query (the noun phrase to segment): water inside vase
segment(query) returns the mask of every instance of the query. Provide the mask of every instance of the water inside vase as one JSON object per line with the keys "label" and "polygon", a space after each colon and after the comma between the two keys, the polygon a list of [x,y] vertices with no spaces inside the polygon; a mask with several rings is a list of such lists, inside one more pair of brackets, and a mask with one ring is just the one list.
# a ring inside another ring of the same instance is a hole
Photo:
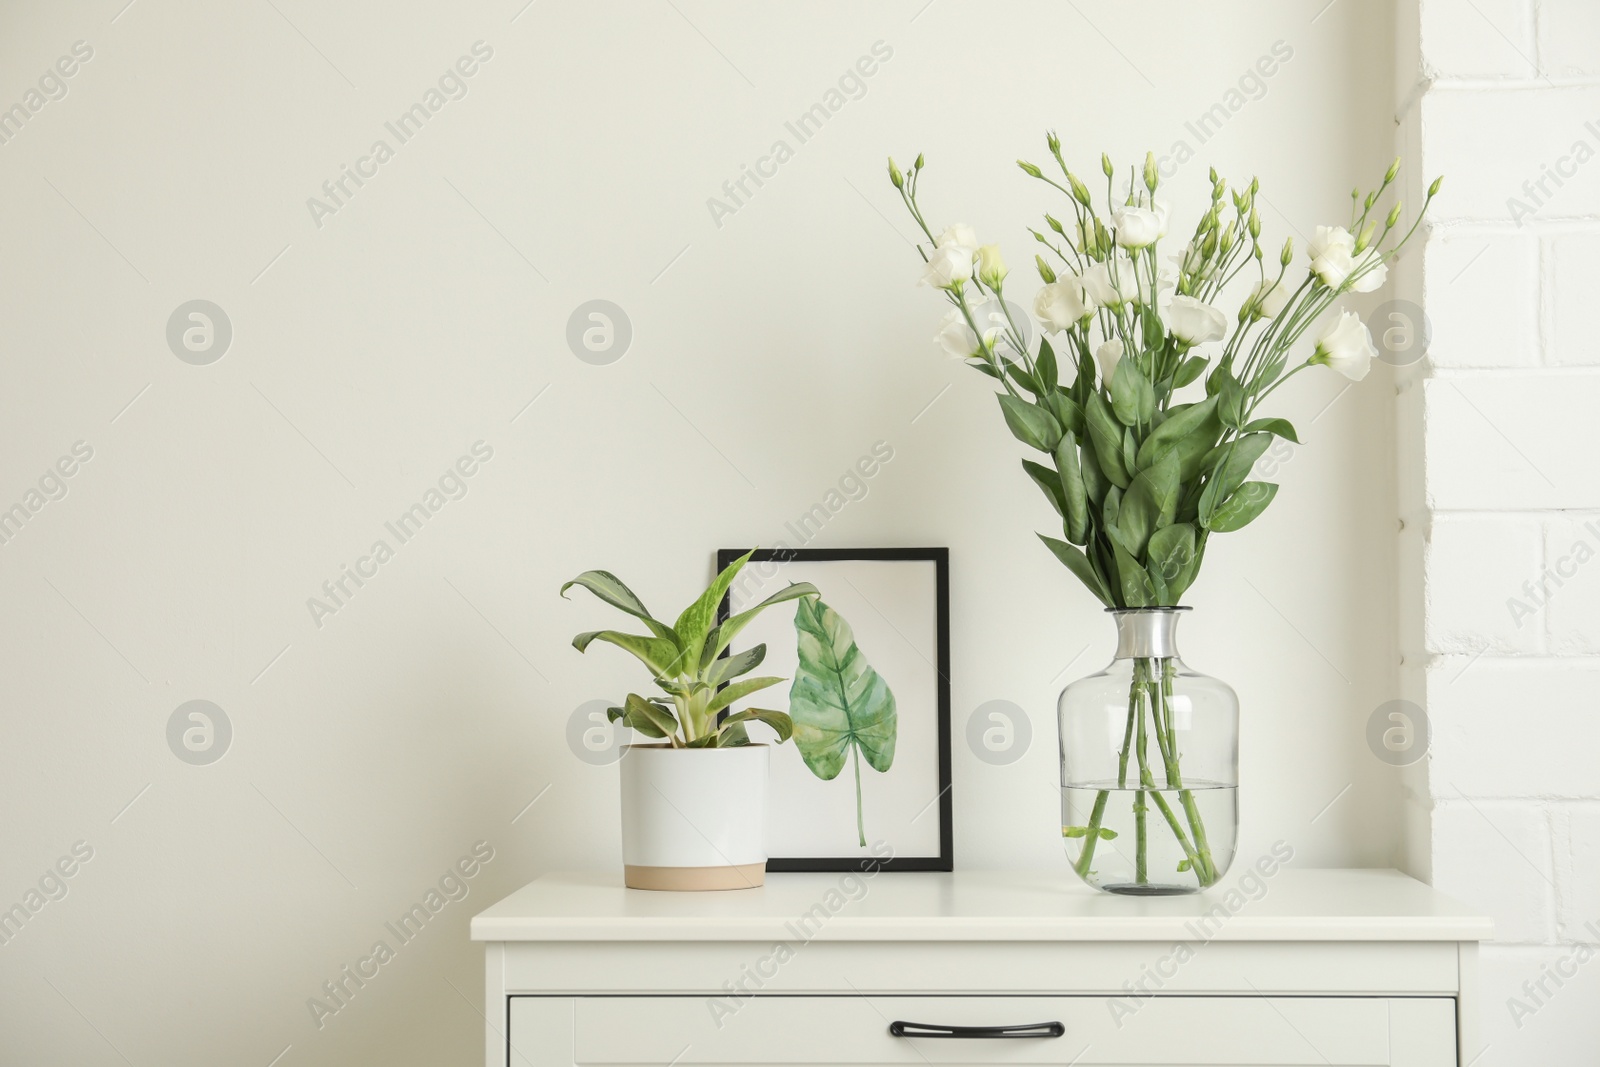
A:
{"label": "water inside vase", "polygon": [[[1115,783],[1078,785],[1062,788],[1062,828],[1067,855],[1088,883],[1107,892],[1129,895],[1161,895],[1194,892],[1214,883],[1228,869],[1235,853],[1237,829],[1237,787],[1195,779],[1183,790],[1116,788]],[[1144,801],[1144,870],[1139,869],[1138,803]],[[1092,843],[1085,830],[1096,822],[1102,831]],[[1086,849],[1091,850],[1086,870],[1080,866]],[[1099,820],[1093,819],[1097,804],[1101,808]]]}

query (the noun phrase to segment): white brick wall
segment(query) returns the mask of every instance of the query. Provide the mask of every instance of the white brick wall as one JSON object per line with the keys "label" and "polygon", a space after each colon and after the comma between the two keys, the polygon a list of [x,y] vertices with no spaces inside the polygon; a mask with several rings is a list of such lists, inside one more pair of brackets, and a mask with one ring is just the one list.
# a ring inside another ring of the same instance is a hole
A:
{"label": "white brick wall", "polygon": [[1490,913],[1497,921],[1497,941],[1485,948],[1481,1066],[1593,1062],[1599,1027],[1600,953],[1562,985],[1549,978],[1551,967],[1570,967],[1578,945],[1600,942],[1600,459],[1593,432],[1600,423],[1600,79],[1600,4],[1593,0],[1421,0],[1396,39],[1419,41],[1416,63],[1401,55],[1396,69],[1422,72],[1410,106],[1427,176],[1448,175],[1422,262],[1420,294],[1434,331],[1421,403],[1398,408],[1422,436],[1422,493],[1428,537],[1422,555],[1423,690],[1433,731],[1427,782],[1433,805],[1429,865],[1434,884]]}

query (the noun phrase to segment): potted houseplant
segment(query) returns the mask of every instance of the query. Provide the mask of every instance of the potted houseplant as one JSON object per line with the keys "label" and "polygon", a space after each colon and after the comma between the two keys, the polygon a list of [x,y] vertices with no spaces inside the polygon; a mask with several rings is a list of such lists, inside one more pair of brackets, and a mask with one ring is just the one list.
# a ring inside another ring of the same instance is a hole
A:
{"label": "potted houseplant", "polygon": [[[851,629],[808,582],[794,582],[751,607],[718,622],[718,609],[751,552],[730,563],[671,626],[654,618],[636,595],[609,571],[589,570],[562,586],[561,593],[577,585],[645,624],[649,635],[606,630],[580,633],[571,642],[582,653],[597,640],[624,649],[644,663],[660,693],[643,696],[630,692],[622,706],[608,709],[608,717],[655,741],[625,746],[620,764],[625,885],[632,888],[666,890],[742,889],[764,884],[769,746],[752,741],[747,727],[755,722],[773,730],[779,745],[794,737],[809,770],[824,781],[839,776],[849,754],[856,757],[857,812],[860,819],[860,770],[862,753],[873,768],[884,772],[893,758],[896,715],[893,695],[858,650]],[[798,600],[795,623],[799,669],[790,694],[791,712],[734,705],[750,695],[786,680],[776,676],[749,676],[767,656],[765,643],[734,653],[730,647],[741,631],[766,609]]]}
{"label": "potted houseplant", "polygon": [[[1296,272],[1292,238],[1276,256],[1263,251],[1255,181],[1235,192],[1212,170],[1210,205],[1168,268],[1157,253],[1170,221],[1153,155],[1116,191],[1114,165],[1102,154],[1103,199],[1066,166],[1055,134],[1046,139],[1060,179],[1027,161],[1017,165],[1061,195],[1060,219],[1046,213],[1036,264],[1042,283],[1032,306],[1044,333],[1031,345],[1005,298],[1006,266],[996,244],[981,244],[968,225],[931,229],[917,199],[922,157],[906,172],[889,160],[889,177],[925,238],[923,282],[940,290],[951,307],[935,341],[998,385],[1002,416],[1013,435],[1042,458],[1021,463],[1059,518],[1061,536],[1039,535],[1047,548],[1116,618],[1119,650],[1110,668],[1067,686],[1058,704],[1062,759],[1062,833],[1076,873],[1096,888],[1131,894],[1185,893],[1216,883],[1232,860],[1237,827],[1237,700],[1229,686],[1189,669],[1177,655],[1175,632],[1182,595],[1196,581],[1211,535],[1236,531],[1258,517],[1274,498],[1278,485],[1251,477],[1253,466],[1275,437],[1299,444],[1293,425],[1258,410],[1267,397],[1301,372],[1320,365],[1359,381],[1377,354],[1366,326],[1350,310],[1324,318],[1341,296],[1378,289],[1389,263],[1418,228],[1400,229],[1401,205],[1378,207],[1400,171],[1397,159],[1376,191],[1353,193],[1349,226],[1317,226],[1305,268]],[[1299,361],[1290,352],[1308,333],[1315,347]],[[1234,315],[1217,306],[1229,295],[1239,301]]]}

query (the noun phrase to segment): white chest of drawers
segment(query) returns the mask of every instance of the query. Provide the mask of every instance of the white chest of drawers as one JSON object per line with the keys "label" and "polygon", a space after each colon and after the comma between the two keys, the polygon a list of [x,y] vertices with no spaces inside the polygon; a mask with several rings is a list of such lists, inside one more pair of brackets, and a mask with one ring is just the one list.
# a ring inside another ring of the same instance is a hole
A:
{"label": "white chest of drawers", "polygon": [[728,893],[654,893],[622,889],[620,874],[548,874],[473,918],[472,937],[486,943],[486,1061],[491,1067],[1024,1064],[1258,1067],[1463,1067],[1474,1042],[1476,943],[1490,935],[1489,922],[1396,871],[1280,870],[1197,896],[1139,900],[1095,895],[1064,874],[991,872],[769,875],[765,888]]}

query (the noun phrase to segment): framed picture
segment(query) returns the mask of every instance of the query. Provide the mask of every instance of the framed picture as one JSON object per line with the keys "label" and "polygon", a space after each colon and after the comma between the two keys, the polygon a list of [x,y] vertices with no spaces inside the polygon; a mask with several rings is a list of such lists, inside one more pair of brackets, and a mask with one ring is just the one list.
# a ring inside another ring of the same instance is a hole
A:
{"label": "framed picture", "polygon": [[[887,871],[951,871],[953,866],[951,760],[948,548],[906,549],[779,549],[755,551],[724,599],[719,618],[739,613],[794,582],[812,582],[822,596],[795,601],[795,610],[768,610],[743,629],[734,643],[739,651],[764,643],[768,653],[756,673],[789,678],[765,706],[789,712],[796,722],[795,738],[773,749],[770,768],[768,871],[852,871],[872,861]],[[718,553],[719,571],[747,551],[725,548]]]}

